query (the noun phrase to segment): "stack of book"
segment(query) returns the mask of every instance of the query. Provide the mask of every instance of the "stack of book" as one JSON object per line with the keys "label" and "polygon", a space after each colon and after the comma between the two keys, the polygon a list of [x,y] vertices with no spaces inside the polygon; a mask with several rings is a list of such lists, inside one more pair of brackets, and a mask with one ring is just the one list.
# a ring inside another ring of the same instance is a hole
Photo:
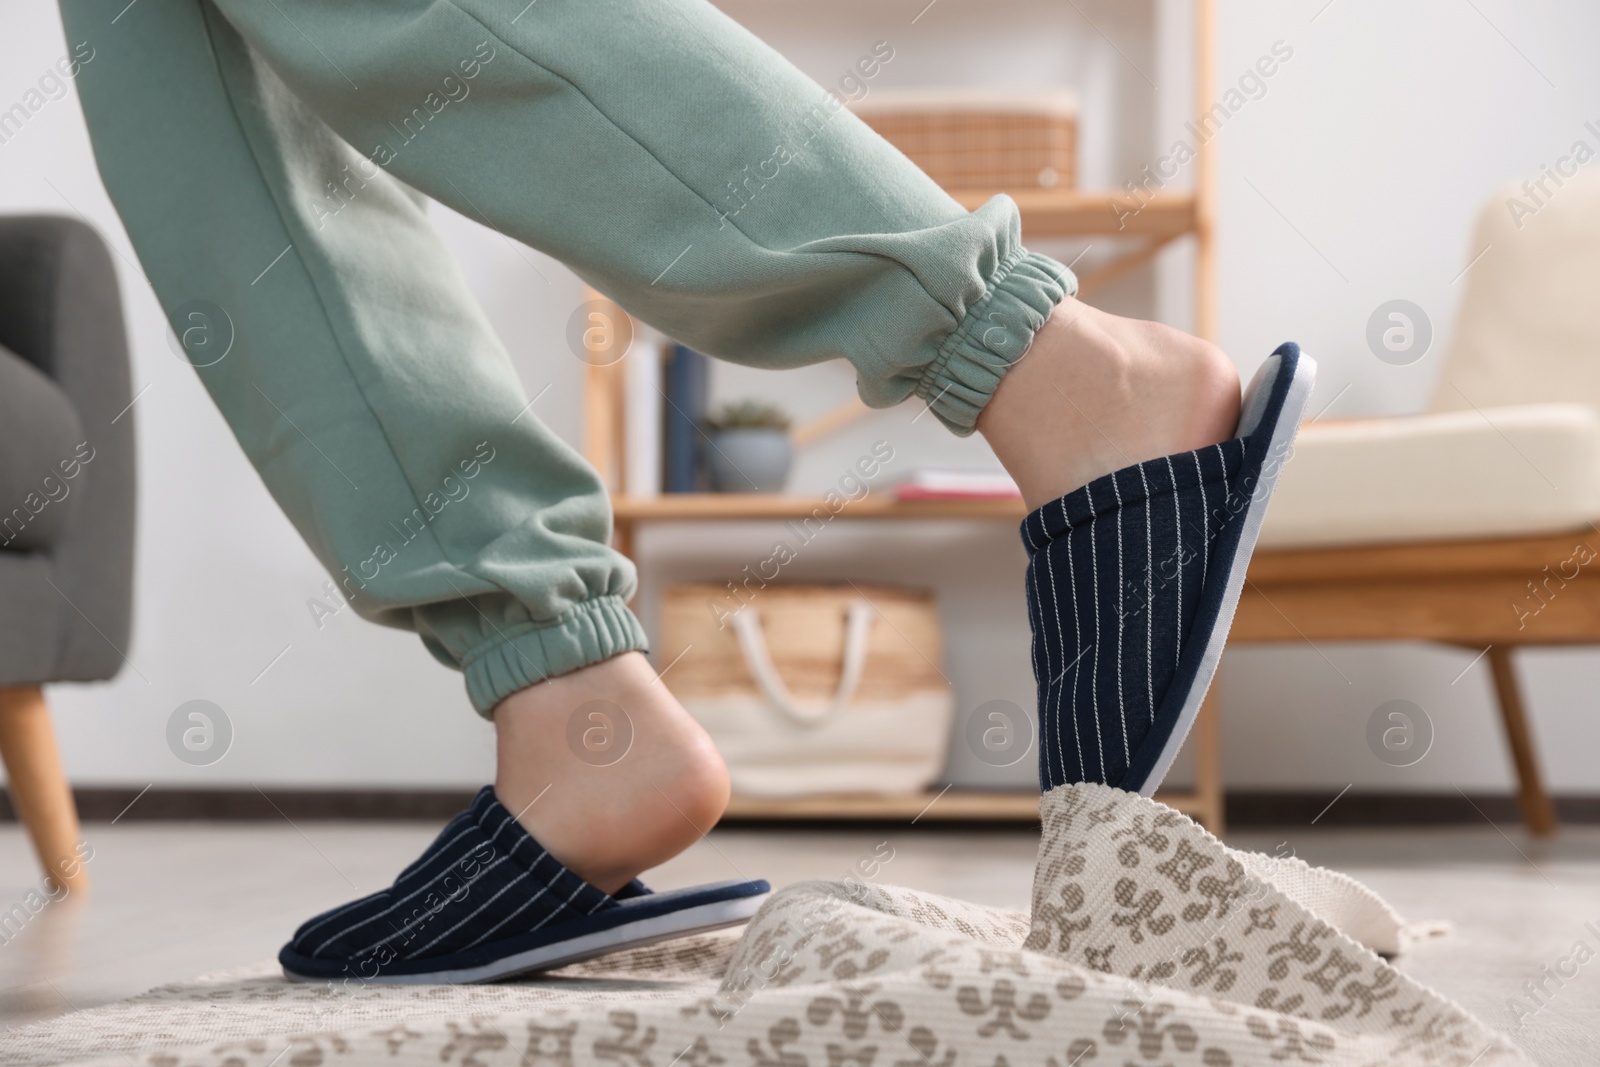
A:
{"label": "stack of book", "polygon": [[663,367],[661,490],[666,493],[691,493],[705,489],[703,473],[703,426],[708,413],[710,378],[709,357],[682,345],[674,344],[668,347]]}
{"label": "stack of book", "polygon": [[709,358],[685,346],[668,343],[661,357],[629,358],[625,370],[626,445],[625,490],[631,497],[646,498],[665,493],[693,493],[706,489],[703,471],[703,427],[708,411],[710,384]]}

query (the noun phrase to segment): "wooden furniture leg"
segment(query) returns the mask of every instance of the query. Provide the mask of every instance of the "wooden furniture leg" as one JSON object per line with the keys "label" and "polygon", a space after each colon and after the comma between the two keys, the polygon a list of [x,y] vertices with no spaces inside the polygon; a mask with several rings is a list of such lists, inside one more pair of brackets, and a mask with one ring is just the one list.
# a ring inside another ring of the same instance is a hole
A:
{"label": "wooden furniture leg", "polygon": [[48,705],[39,686],[0,688],[0,755],[8,775],[8,789],[20,821],[24,824],[50,880],[72,892],[88,889],[87,873],[77,853],[79,826],[74,800],[61,765]]}
{"label": "wooden furniture leg", "polygon": [[619,553],[631,560],[633,559],[636,546],[636,529],[634,520],[629,519],[613,518],[613,545]]}
{"label": "wooden furniture leg", "polygon": [[1195,742],[1194,761],[1195,793],[1199,801],[1197,814],[1200,822],[1212,833],[1220,837],[1225,831],[1224,796],[1220,758],[1219,720],[1220,716],[1219,680],[1214,679],[1197,715],[1193,734]]}
{"label": "wooden furniture leg", "polygon": [[[1195,147],[1194,202],[1195,272],[1194,277],[1194,334],[1207,340],[1217,341],[1218,333],[1215,225],[1217,210],[1217,186],[1215,153],[1208,137],[1201,137]],[[1195,7],[1195,105],[1199,127],[1204,129],[1217,94],[1215,54],[1216,22],[1215,0],[1197,0]]]}
{"label": "wooden furniture leg", "polygon": [[1519,789],[1519,804],[1525,825],[1535,836],[1549,836],[1555,832],[1558,823],[1552,802],[1544,786],[1511,656],[1512,646],[1492,645],[1488,654],[1501,716],[1517,773]]}

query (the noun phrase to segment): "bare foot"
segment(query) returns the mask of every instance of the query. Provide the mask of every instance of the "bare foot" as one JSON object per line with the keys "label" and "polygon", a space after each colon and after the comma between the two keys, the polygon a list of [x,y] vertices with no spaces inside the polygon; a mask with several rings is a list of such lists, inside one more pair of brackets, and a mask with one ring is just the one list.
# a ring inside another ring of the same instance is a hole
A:
{"label": "bare foot", "polygon": [[1170,454],[1197,449],[1228,439],[1235,431],[1240,405],[1239,378],[1231,362],[1217,346],[1162,324],[1113,316],[1068,297],[1037,333],[1030,350],[1005,376],[976,424],[1022,492],[1027,506],[1034,509],[1113,470]]}
{"label": "bare foot", "polygon": [[506,698],[493,710],[498,742],[495,794],[527,830],[566,867],[603,891],[614,892],[641,872],[675,856],[699,839],[720,817],[730,796],[727,769],[708,735],[667,690],[641,654],[631,652],[523,689]]}

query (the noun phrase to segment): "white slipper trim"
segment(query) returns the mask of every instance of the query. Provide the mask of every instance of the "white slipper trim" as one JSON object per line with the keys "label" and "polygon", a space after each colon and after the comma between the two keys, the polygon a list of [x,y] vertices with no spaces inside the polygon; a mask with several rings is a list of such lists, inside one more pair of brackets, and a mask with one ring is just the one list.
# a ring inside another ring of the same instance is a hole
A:
{"label": "white slipper trim", "polygon": [[[415,974],[383,975],[359,980],[376,984],[468,984],[492,981],[534,970],[547,970],[626,949],[642,947],[694,933],[707,932],[742,924],[755,915],[770,893],[706,903],[536,948],[475,967]],[[296,975],[286,968],[284,974],[292,981],[321,982],[330,979]]]}

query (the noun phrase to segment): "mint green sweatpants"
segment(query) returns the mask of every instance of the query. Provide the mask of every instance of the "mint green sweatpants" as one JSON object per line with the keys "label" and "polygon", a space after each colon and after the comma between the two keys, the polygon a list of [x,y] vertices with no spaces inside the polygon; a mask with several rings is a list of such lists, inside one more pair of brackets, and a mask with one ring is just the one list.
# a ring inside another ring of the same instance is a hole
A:
{"label": "mint green sweatpants", "polygon": [[[268,488],[363,617],[416,631],[437,659],[463,670],[472,704],[482,713],[519,688],[647,644],[627,604],[636,583],[633,566],[610,547],[610,506],[599,476],[534,417],[508,358],[424,214],[428,196],[556,258],[642,320],[710,355],[772,369],[847,358],[870,406],[922,396],[953,431],[968,433],[1000,378],[1075,281],[1065,266],[1021,246],[1016,205],[1000,196],[970,215],[828,93],[704,0],[397,0],[60,0],[68,41],[93,48],[77,79],[100,171],[157,295],[204,383]],[[894,42],[864,42],[849,60],[863,85],[893,55]]]}

